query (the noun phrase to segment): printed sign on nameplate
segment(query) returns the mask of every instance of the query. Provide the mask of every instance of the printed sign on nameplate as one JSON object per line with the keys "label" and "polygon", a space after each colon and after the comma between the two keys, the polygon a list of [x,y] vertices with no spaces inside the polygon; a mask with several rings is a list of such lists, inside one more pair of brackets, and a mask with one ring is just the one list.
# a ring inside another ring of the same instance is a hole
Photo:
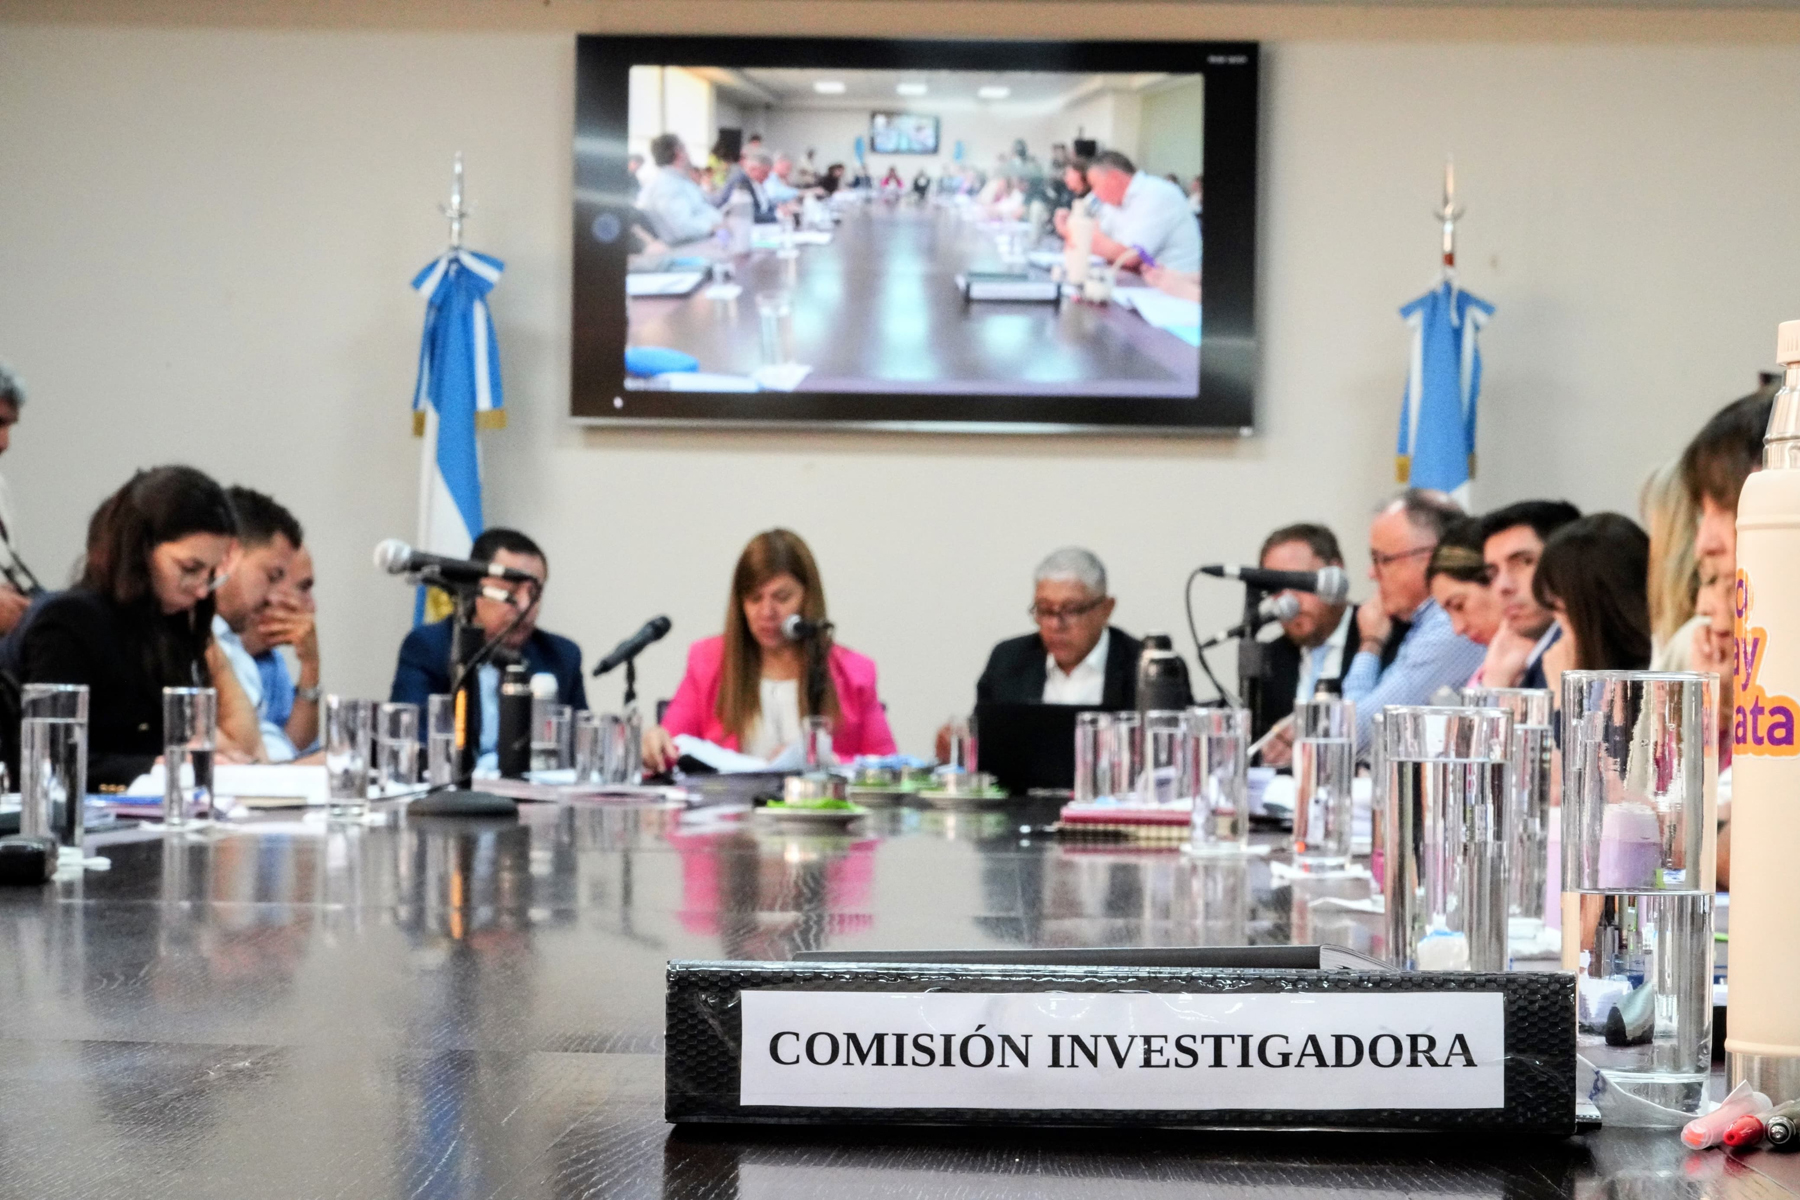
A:
{"label": "printed sign on nameplate", "polygon": [[1178,1110],[1486,1109],[1504,1107],[1504,998],[1499,992],[1350,994],[1324,992],[1203,994],[1107,993],[905,993],[743,991],[740,1103],[746,1106],[904,1109],[908,1108]]}

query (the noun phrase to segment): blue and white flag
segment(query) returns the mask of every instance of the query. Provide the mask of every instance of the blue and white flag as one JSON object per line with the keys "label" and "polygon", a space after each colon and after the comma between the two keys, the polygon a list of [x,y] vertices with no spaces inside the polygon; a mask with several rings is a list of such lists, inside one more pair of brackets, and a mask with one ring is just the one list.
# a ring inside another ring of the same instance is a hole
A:
{"label": "blue and white flag", "polygon": [[[474,540],[483,530],[480,466],[476,429],[504,427],[505,417],[497,345],[485,297],[492,290],[504,267],[500,260],[463,249],[452,249],[421,271],[411,285],[428,300],[413,405],[414,434],[424,437],[419,499],[418,548],[441,555],[467,558]],[[426,589],[419,589],[414,622],[426,620]]]}
{"label": "blue and white flag", "polygon": [[1469,482],[1475,471],[1477,408],[1482,366],[1478,342],[1479,332],[1494,312],[1493,306],[1456,287],[1449,279],[1399,310],[1413,331],[1411,362],[1398,430],[1397,479],[1403,485],[1447,492],[1466,502]]}

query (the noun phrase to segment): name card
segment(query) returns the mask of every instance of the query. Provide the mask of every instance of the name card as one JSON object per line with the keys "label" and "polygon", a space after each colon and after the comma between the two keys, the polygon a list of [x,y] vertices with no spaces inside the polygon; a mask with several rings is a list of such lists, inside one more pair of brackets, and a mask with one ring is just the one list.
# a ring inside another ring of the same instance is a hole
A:
{"label": "name card", "polygon": [[1206,1110],[1456,1110],[1505,1108],[1505,1004],[1501,992],[1265,993],[883,993],[747,990],[741,993],[742,1037],[739,1101],[742,1105],[823,1109]]}

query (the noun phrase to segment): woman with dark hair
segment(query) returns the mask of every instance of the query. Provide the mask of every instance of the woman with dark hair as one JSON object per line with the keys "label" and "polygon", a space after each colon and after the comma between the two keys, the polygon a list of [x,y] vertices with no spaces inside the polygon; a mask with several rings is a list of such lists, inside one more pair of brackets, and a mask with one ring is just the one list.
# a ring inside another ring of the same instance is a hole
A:
{"label": "woman with dark hair", "polygon": [[1553,612],[1564,636],[1547,654],[1546,668],[1554,691],[1562,670],[1647,669],[1652,655],[1647,593],[1649,539],[1645,531],[1625,515],[1599,512],[1561,526],[1546,542],[1533,577],[1532,589],[1537,602]]}
{"label": "woman with dark hair", "polygon": [[23,682],[76,683],[89,685],[89,786],[125,785],[146,771],[163,750],[162,688],[219,685],[220,753],[224,759],[254,754],[260,746],[255,717],[212,638],[213,596],[234,545],[236,520],[223,488],[203,473],[190,467],[169,466],[140,472],[103,503],[90,520],[85,559],[76,584],[43,606],[33,619],[22,641]]}
{"label": "woman with dark hair", "polygon": [[815,714],[806,684],[820,640],[789,641],[783,624],[796,615],[810,622],[824,622],[827,613],[821,579],[809,549],[799,536],[782,528],[757,534],[742,552],[734,570],[723,635],[704,639],[691,645],[685,675],[660,724],[645,731],[642,748],[647,768],[663,771],[679,757],[672,738],[685,733],[768,760],[798,739],[803,716],[828,716],[833,753],[844,761],[862,754],[891,754],[896,748],[877,694],[875,663],[825,638],[824,697]]}
{"label": "woman with dark hair", "polygon": [[1431,596],[1450,618],[1455,633],[1488,648],[1483,662],[1468,682],[1470,686],[1509,687],[1517,685],[1536,642],[1510,631],[1504,623],[1502,602],[1492,589],[1483,555],[1483,528],[1478,520],[1466,517],[1449,525],[1429,559],[1426,580]]}

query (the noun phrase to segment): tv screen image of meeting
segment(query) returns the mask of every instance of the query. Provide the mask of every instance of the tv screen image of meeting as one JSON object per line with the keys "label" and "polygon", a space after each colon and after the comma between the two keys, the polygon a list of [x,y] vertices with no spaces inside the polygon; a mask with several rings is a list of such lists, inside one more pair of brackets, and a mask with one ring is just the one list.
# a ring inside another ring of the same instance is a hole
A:
{"label": "tv screen image of meeting", "polygon": [[[1175,69],[1119,71],[1118,46],[1040,56],[1077,69],[1040,70],[933,64],[922,43],[882,43],[884,66],[857,65],[859,43],[823,43],[804,66],[781,65],[791,46],[752,39],[659,39],[628,60],[618,45],[582,39],[577,142],[574,416],[595,419],[843,422],[972,428],[1047,429],[1123,426],[1238,430],[1251,425],[1250,369],[1244,363],[1253,221],[1254,73],[1224,103],[1236,124],[1223,155],[1209,155],[1209,62],[1187,46]],[[618,172],[593,171],[598,188],[584,189],[589,163],[624,145]],[[1240,53],[1215,68],[1241,85],[1255,55]],[[1228,338],[1212,340],[1216,284]],[[1221,370],[1206,370],[1220,340],[1233,343]],[[1223,201],[1208,170],[1226,162]],[[1031,47],[986,61],[1030,60]],[[601,357],[616,344],[622,373]]]}

